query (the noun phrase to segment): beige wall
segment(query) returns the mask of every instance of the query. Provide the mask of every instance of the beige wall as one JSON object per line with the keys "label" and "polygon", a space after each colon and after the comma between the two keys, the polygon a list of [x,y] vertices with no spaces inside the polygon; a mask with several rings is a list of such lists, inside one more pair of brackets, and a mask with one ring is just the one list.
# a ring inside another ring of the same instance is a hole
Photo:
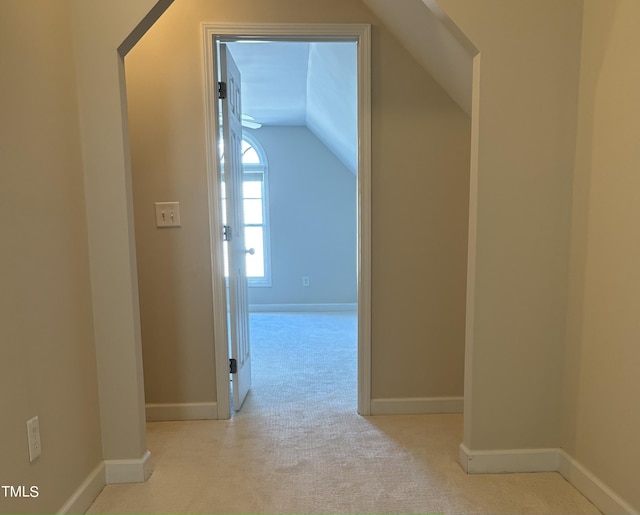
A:
{"label": "beige wall", "polygon": [[640,65],[635,50],[640,44],[638,25],[640,5],[636,0],[585,0],[583,47],[575,184],[573,255],[570,298],[569,338],[564,446],[571,455],[639,511],[640,447],[637,442],[640,431],[640,390],[638,380],[638,366],[640,360],[640,235],[637,224],[640,219],[640,96]]}
{"label": "beige wall", "polygon": [[[2,485],[39,486],[39,496],[34,499],[10,499],[0,495],[0,512],[5,513],[51,513],[57,511],[102,460],[92,314],[88,247],[71,20],[71,2],[64,0],[55,2],[6,0],[0,3],[0,60],[2,67],[0,78],[0,167],[0,213],[3,221],[0,251],[0,389],[0,476]],[[40,425],[42,455],[36,462],[28,463],[26,421],[37,414]]]}
{"label": "beige wall", "polygon": [[[210,263],[207,213],[201,32],[200,22],[344,22],[373,24],[373,252],[373,350],[373,398],[462,396],[464,320],[470,121],[358,0],[303,2],[296,0],[249,1],[177,0],[126,59],[132,151],[146,389],[155,402],[215,401]],[[153,201],[180,200],[184,227],[174,231],[156,231],[152,217]],[[160,322],[165,332],[158,338]]]}
{"label": "beige wall", "polygon": [[[474,372],[472,409],[466,416],[467,444],[476,449],[560,445],[638,509],[638,428],[637,348],[638,258],[636,181],[640,70],[632,52],[639,40],[633,21],[640,17],[636,0],[585,0],[583,45],[575,181],[572,175],[580,37],[581,1],[515,2],[511,0],[441,0],[441,4],[482,50],[479,164],[477,274],[475,278]],[[102,459],[98,400],[102,401],[104,443],[112,457],[137,457],[144,446],[144,427],[137,412],[141,396],[137,365],[135,277],[130,277],[131,235],[127,212],[128,192],[116,49],[155,2],[147,0],[75,0],[76,59],[74,64],[70,2],[7,0],[0,4],[1,122],[2,168],[0,194],[4,239],[0,252],[2,283],[0,298],[2,356],[0,374],[3,392],[0,437],[0,475],[5,483],[40,486],[40,496],[34,500],[2,501],[2,512],[54,512]],[[407,243],[402,224],[414,213],[405,199],[417,179],[427,195],[432,191],[453,191],[450,201],[465,196],[468,126],[427,77],[406,68],[411,61],[387,32],[376,26],[374,34],[374,365],[377,396],[405,395],[399,384],[410,384],[412,393],[435,395],[411,368],[406,373],[395,361],[383,369],[385,350],[409,340],[407,361],[427,361],[433,349],[425,335],[437,334],[433,327],[420,327],[414,318],[435,312],[436,298],[420,299],[429,289],[409,293],[425,307],[411,318],[397,302],[407,290],[398,278],[397,250]],[[304,17],[293,2],[281,3],[282,10],[253,9],[260,21],[335,21],[336,11],[320,2],[305,4]],[[407,141],[422,148],[433,139],[437,161],[454,176],[415,174],[415,161],[394,159]],[[44,453],[37,462],[27,463],[25,421],[39,415]],[[436,263],[430,246],[416,244],[421,261],[409,255],[408,274],[433,287],[425,262]],[[248,2],[216,4],[216,21],[240,21],[238,13],[252,5]],[[375,22],[358,3],[340,3],[340,21]],[[91,304],[102,322],[95,330],[102,384],[98,398]],[[569,294],[568,350],[565,367],[563,338],[566,290]],[[447,212],[435,194],[429,200],[438,216]],[[448,324],[464,316],[456,299]],[[395,73],[410,79],[400,96]],[[446,248],[459,258],[463,243],[456,241]],[[572,190],[574,199],[572,229],[568,223]],[[425,230],[425,236],[446,228],[437,224]],[[122,211],[115,220],[108,217],[114,205]],[[116,256],[101,253],[112,246],[121,252]],[[560,404],[563,375],[566,379],[564,404]],[[431,116],[447,129],[436,132]],[[83,195],[83,164],[86,178],[86,207]],[[109,332],[109,320],[115,320],[116,334]],[[199,32],[190,44],[199,50]],[[81,153],[78,102],[83,133]],[[398,319],[409,324],[397,333]],[[124,285],[112,279],[128,275]],[[458,221],[462,210],[448,214]]]}
{"label": "beige wall", "polygon": [[546,0],[524,1],[502,0],[442,0],[438,2],[481,51],[479,95],[477,192],[476,233],[474,292],[475,321],[469,332],[468,357],[472,371],[467,387],[471,392],[465,412],[465,444],[472,450],[558,447],[560,443],[566,324],[571,208],[580,53],[581,0]]}
{"label": "beige wall", "polygon": [[[186,22],[182,20],[184,7],[175,3],[129,54],[125,59],[131,142],[133,190],[145,381],[147,403],[216,402],[213,324],[213,306],[206,166],[203,79],[200,47],[201,37],[198,21]],[[180,201],[182,227],[162,230],[155,228],[154,201]],[[187,2],[189,11],[195,7],[192,2]]]}
{"label": "beige wall", "polygon": [[640,68],[632,50],[638,46],[637,21],[640,17],[640,7],[635,0],[584,0],[568,2],[536,2],[440,0],[440,4],[480,49],[478,189],[470,194],[478,201],[474,293],[475,323],[469,330],[472,356],[470,408],[465,414],[465,442],[472,450],[549,447],[561,447],[631,506],[640,507],[637,479],[640,475],[640,450],[636,436],[640,428],[639,395],[637,380],[640,292],[637,181],[640,127],[638,91]]}

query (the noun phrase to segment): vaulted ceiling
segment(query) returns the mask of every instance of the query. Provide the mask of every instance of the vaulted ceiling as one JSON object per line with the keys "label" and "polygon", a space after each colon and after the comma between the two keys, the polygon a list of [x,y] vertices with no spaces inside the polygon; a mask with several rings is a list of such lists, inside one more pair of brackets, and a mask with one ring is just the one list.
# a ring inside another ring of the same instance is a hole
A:
{"label": "vaulted ceiling", "polygon": [[258,42],[252,41],[227,44],[241,73],[243,113],[263,125],[305,125],[355,174],[357,170],[357,67],[356,44],[344,42]]}

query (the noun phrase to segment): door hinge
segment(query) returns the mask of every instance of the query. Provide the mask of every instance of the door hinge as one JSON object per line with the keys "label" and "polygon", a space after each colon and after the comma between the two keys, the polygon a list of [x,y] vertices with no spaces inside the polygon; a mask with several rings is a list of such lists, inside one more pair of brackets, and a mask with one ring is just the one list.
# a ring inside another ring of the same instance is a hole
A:
{"label": "door hinge", "polygon": [[232,234],[231,227],[227,225],[224,225],[223,228],[223,241],[230,241],[232,238]]}
{"label": "door hinge", "polygon": [[227,97],[227,83],[222,81],[218,83],[218,98],[221,99],[226,99]]}
{"label": "door hinge", "polygon": [[230,372],[232,374],[236,374],[237,372],[237,361],[235,358],[231,358],[230,360],[229,358]]}

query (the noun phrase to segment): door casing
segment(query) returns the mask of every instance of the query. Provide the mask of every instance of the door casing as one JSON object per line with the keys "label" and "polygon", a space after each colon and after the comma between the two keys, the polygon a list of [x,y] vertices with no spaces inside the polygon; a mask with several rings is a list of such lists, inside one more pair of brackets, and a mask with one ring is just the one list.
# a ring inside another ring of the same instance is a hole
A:
{"label": "door casing", "polygon": [[219,134],[218,130],[217,73],[218,66],[217,43],[242,39],[257,39],[274,41],[327,42],[348,41],[357,43],[358,148],[357,203],[358,236],[357,241],[358,315],[358,414],[370,416],[371,394],[371,27],[367,24],[222,24],[202,23],[204,65],[207,156],[207,168],[211,246],[212,285],[214,314],[214,352],[215,358],[217,419],[228,419],[231,415],[229,375],[229,356],[227,326],[227,307],[225,287],[222,235],[222,223],[220,215],[220,169],[217,154]]}

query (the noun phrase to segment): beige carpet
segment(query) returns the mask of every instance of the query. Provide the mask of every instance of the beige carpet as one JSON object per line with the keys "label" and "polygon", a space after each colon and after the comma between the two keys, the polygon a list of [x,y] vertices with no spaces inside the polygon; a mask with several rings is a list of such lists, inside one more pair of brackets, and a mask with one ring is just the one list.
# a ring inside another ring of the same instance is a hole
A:
{"label": "beige carpet", "polygon": [[596,514],[600,512],[557,473],[466,476],[456,461],[462,436],[462,415],[432,415],[361,417],[355,413],[355,348],[353,342],[356,318],[345,314],[327,315],[287,315],[283,324],[271,315],[253,316],[254,351],[254,387],[241,411],[227,421],[164,422],[148,424],[148,446],[152,453],[154,473],[146,483],[107,486],[87,513],[383,513]]}

